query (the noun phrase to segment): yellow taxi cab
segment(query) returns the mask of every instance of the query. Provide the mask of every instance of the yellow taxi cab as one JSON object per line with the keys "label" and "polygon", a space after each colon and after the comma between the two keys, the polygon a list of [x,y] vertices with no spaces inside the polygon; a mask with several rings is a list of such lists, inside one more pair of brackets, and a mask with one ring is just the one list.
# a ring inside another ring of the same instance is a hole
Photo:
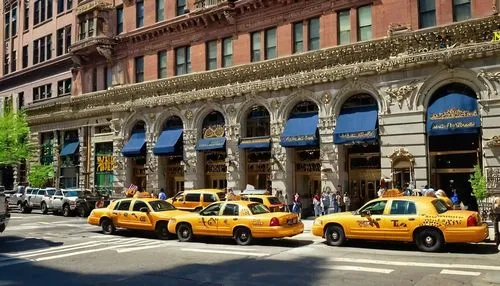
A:
{"label": "yellow taxi cab", "polygon": [[270,195],[267,191],[245,191],[240,194],[241,200],[255,202],[260,203],[264,205],[272,212],[276,212],[285,211],[287,210],[287,206],[283,203],[275,196]]}
{"label": "yellow taxi cab", "polygon": [[263,204],[247,201],[225,201],[213,203],[199,213],[193,213],[177,216],[170,220],[168,226],[169,233],[177,233],[178,239],[182,242],[190,241],[195,236],[210,236],[233,237],[239,245],[247,245],[251,243],[254,238],[278,238],[291,237],[303,233],[304,227],[303,223],[299,221],[296,214],[280,212],[271,213]]}
{"label": "yellow taxi cab", "polygon": [[101,226],[104,234],[114,234],[117,228],[122,228],[139,230],[154,231],[159,239],[167,239],[172,235],[168,233],[168,222],[173,216],[184,214],[188,212],[178,210],[172,205],[165,201],[152,198],[127,198],[114,201],[106,208],[99,208],[92,211],[87,220],[89,224],[94,225]]}
{"label": "yellow taxi cab", "polygon": [[477,212],[462,210],[450,210],[441,199],[434,197],[396,196],[384,196],[368,202],[357,211],[332,214],[316,218],[313,224],[312,233],[316,236],[320,236],[326,238],[328,244],[334,246],[341,246],[347,239],[380,240],[414,242],[421,251],[438,251],[444,243],[455,243],[482,242],[488,235],[488,229],[486,224],[482,223]]}
{"label": "yellow taxi cab", "polygon": [[214,202],[225,200],[226,196],[226,192],[222,190],[216,189],[200,189],[196,190],[186,190],[177,194],[172,198],[166,200],[173,205],[178,209],[182,210],[199,212],[205,207]]}

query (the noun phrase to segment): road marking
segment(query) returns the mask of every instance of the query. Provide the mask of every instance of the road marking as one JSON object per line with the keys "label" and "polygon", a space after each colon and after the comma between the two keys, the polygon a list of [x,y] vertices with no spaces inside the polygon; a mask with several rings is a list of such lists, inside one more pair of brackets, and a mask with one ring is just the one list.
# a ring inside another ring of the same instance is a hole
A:
{"label": "road marking", "polygon": [[458,264],[436,263],[409,262],[405,261],[391,261],[375,260],[367,259],[345,258],[332,258],[328,261],[337,262],[358,263],[375,264],[397,266],[409,266],[431,268],[446,268],[483,270],[489,270],[500,271],[500,266],[480,265]]}
{"label": "road marking", "polygon": [[159,242],[153,245],[143,246],[139,247],[135,247],[124,249],[116,249],[117,253],[126,253],[136,251],[149,249],[156,248],[164,246],[171,245],[171,243],[161,242]]}
{"label": "road marking", "polygon": [[48,222],[37,222],[40,224],[49,225],[52,223]]}
{"label": "road marking", "polygon": [[12,216],[11,215],[10,219],[23,219],[26,217]]}
{"label": "road marking", "polygon": [[72,219],[70,220],[60,221],[54,222],[52,223],[57,224],[73,223],[76,222],[82,222],[82,224],[86,224],[87,222],[87,220],[85,219]]}
{"label": "road marking", "polygon": [[263,253],[255,253],[236,251],[227,251],[223,250],[207,249],[199,249],[193,248],[195,249],[184,248],[179,249],[182,251],[193,252],[209,253],[224,254],[240,255],[245,256],[254,256],[259,257],[268,256],[271,254]]}
{"label": "road marking", "polygon": [[482,273],[480,272],[474,272],[466,271],[462,271],[452,270],[444,269],[439,273],[442,274],[458,275],[473,276],[478,276]]}
{"label": "road marking", "polygon": [[0,263],[0,267],[5,267],[7,266],[19,264],[31,262],[31,260],[15,260],[11,261],[2,263]]}
{"label": "road marking", "polygon": [[[10,254],[6,254],[12,257],[16,257],[33,254],[42,253],[42,254],[47,251],[60,250],[64,250],[70,248],[82,246],[92,246],[92,244],[100,243],[104,243],[101,241],[86,241],[88,242],[76,243],[78,244],[64,245],[46,248],[38,250],[30,251],[19,252]],[[107,241],[105,242],[109,243],[113,242],[117,242],[121,240],[120,238],[115,238]]]}
{"label": "road marking", "polygon": [[350,271],[367,272],[376,273],[389,274],[395,270],[391,269],[378,268],[362,267],[358,266],[342,265],[336,265],[334,266],[323,266],[319,268],[324,269],[335,270]]}

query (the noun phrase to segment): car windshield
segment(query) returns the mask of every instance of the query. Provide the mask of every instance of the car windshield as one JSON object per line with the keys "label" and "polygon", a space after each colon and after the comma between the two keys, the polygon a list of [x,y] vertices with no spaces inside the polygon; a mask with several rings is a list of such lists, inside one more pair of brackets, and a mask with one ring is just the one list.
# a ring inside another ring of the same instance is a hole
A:
{"label": "car windshield", "polygon": [[174,206],[167,202],[162,200],[157,200],[155,201],[150,201],[149,203],[152,208],[155,212],[168,211],[177,209]]}
{"label": "car windshield", "polygon": [[72,197],[79,196],[81,192],[79,191],[74,190],[72,191],[65,191],[63,192],[65,196],[70,197]]}
{"label": "car windshield", "polygon": [[277,197],[268,197],[268,201],[269,199],[270,204],[274,205],[281,204],[281,203]]}
{"label": "car windshield", "polygon": [[439,214],[441,214],[447,211],[448,209],[446,205],[440,200],[433,200],[432,203],[434,206],[436,210]]}
{"label": "car windshield", "polygon": [[53,196],[55,194],[56,190],[50,189],[52,190],[47,190],[47,194],[50,196]]}
{"label": "car windshield", "polygon": [[250,209],[251,213],[255,215],[260,214],[268,213],[270,212],[263,204],[257,203],[253,203],[255,204],[249,204],[248,207]]}

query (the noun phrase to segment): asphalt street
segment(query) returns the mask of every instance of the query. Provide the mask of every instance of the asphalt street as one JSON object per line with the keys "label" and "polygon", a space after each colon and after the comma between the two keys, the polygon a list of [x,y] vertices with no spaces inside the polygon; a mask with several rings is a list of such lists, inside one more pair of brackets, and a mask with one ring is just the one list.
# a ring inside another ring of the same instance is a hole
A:
{"label": "asphalt street", "polygon": [[190,243],[181,243],[176,240],[159,241],[152,234],[128,231],[120,231],[114,236],[103,235],[98,227],[87,225],[85,219],[41,214],[35,211],[31,214],[13,213],[6,231],[0,235],[0,286],[7,285],[310,285],[500,285],[500,256],[498,248],[493,244],[484,243],[476,244],[447,245],[443,251],[438,253],[421,253],[413,245],[400,243],[350,242],[344,247],[328,247],[323,239],[312,236],[309,231],[312,221],[305,221],[306,229],[304,234],[290,239],[259,241],[250,246],[239,246],[229,239],[199,239]]}

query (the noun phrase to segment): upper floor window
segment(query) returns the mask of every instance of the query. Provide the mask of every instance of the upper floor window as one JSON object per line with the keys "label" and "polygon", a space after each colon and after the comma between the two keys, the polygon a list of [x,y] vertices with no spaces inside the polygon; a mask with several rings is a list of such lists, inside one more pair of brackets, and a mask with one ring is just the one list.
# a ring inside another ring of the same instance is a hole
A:
{"label": "upper floor window", "polygon": [[88,38],[93,37],[97,35],[95,28],[95,27],[97,20],[96,18],[88,18],[90,19],[85,19],[80,22],[79,40],[82,40]]}
{"label": "upper floor window", "polygon": [[299,53],[304,51],[303,36],[303,22],[298,22],[293,24],[293,53]]}
{"label": "upper floor window", "polygon": [[25,1],[24,8],[24,18],[23,29],[24,31],[29,30],[29,3],[26,3]]}
{"label": "upper floor window", "polygon": [[142,56],[140,56],[135,58],[135,82],[138,83],[143,82],[144,80],[144,57]]}
{"label": "upper floor window", "polygon": [[455,22],[467,20],[471,18],[471,0],[453,0],[453,21]]}
{"label": "upper floor window", "polygon": [[350,11],[348,10],[344,10],[346,11],[342,11],[338,12],[338,44],[341,45],[349,44],[350,42],[351,25],[350,22]]}
{"label": "upper floor window", "polygon": [[97,68],[93,68],[91,72],[92,72],[91,74],[92,88],[92,92],[94,92],[98,90],[97,75]]}
{"label": "upper floor window", "polygon": [[52,18],[52,0],[36,0],[34,3],[34,25],[38,25],[37,24],[45,21]]}
{"label": "upper floor window", "polygon": [[260,32],[253,32],[251,35],[251,62],[255,62],[260,61]]}
{"label": "upper floor window", "polygon": [[228,67],[232,66],[233,46],[232,38],[224,38],[222,44],[222,66],[224,67]]}
{"label": "upper floor window", "polygon": [[164,19],[164,0],[156,0],[156,22],[163,21]]}
{"label": "upper floor window", "polygon": [[191,72],[190,46],[186,46],[184,47],[180,47],[175,49],[175,55],[176,71],[176,75],[180,75],[187,74]]}
{"label": "upper floor window", "polygon": [[65,27],[57,30],[57,39],[56,56],[59,56],[68,52],[69,51],[69,47],[71,44],[71,25],[69,25]]}
{"label": "upper floor window", "polygon": [[116,8],[117,23],[116,30],[117,28],[116,32],[117,34],[121,34],[123,31],[123,7],[121,6]]}
{"label": "upper floor window", "polygon": [[162,51],[158,52],[158,77],[159,79],[168,77],[167,76],[167,52],[165,51]]}
{"label": "upper floor window", "polygon": [[17,4],[14,4],[14,6],[9,6],[5,8],[4,21],[4,34],[5,39],[16,36],[17,34]]}
{"label": "upper floor window", "polygon": [[43,62],[47,60],[51,59],[51,55],[52,51],[51,46],[51,34],[44,37],[38,39],[34,41],[33,48],[33,64],[35,64]]}
{"label": "upper floor window", "polygon": [[186,0],[176,0],[176,16],[179,16],[184,14],[186,12],[184,12],[186,4]]}
{"label": "upper floor window", "polygon": [[28,67],[28,63],[29,57],[28,53],[29,53],[28,49],[28,45],[24,46],[23,45],[22,54],[22,68],[24,68]]}
{"label": "upper floor window", "polygon": [[419,28],[423,28],[432,27],[436,25],[436,13],[435,0],[419,0],[418,4],[419,16]]}
{"label": "upper floor window", "polygon": [[367,5],[369,6],[365,6],[358,8],[358,40],[360,41],[364,41],[372,39],[372,22],[371,5]]}
{"label": "upper floor window", "polygon": [[25,100],[24,99],[24,92],[20,92],[18,95],[18,110],[21,110],[24,105]]}
{"label": "upper floor window", "polygon": [[309,51],[316,50],[320,48],[320,19],[318,18],[313,18],[308,21],[308,49]]}
{"label": "upper floor window", "polygon": [[11,58],[11,63],[10,61],[11,67],[11,71],[9,72],[15,72],[17,68],[17,63],[16,58],[17,60],[17,55],[16,51],[12,51]]}
{"label": "upper floor window", "polygon": [[265,59],[272,59],[277,57],[277,51],[276,32],[276,28],[272,28],[265,31]]}
{"label": "upper floor window", "polygon": [[10,37],[10,11],[7,11],[4,15],[4,26],[5,32],[4,30],[5,39],[11,38]]}
{"label": "upper floor window", "polygon": [[206,62],[207,70],[212,70],[217,68],[217,42],[218,41],[214,40],[206,43]]}
{"label": "upper floor window", "polygon": [[136,28],[139,28],[144,26],[144,3],[142,0],[136,2]]}
{"label": "upper floor window", "polygon": [[104,73],[103,71],[104,81],[104,89],[107,89],[112,86],[112,69],[108,68],[109,67],[104,67]]}
{"label": "upper floor window", "polygon": [[45,85],[44,85],[36,87],[33,88],[33,102],[40,100],[51,98],[52,94],[52,84],[47,84]]}
{"label": "upper floor window", "polygon": [[67,78],[69,79],[62,80],[57,82],[57,95],[59,96],[70,95],[71,93],[71,82],[72,82],[71,78]]}
{"label": "upper floor window", "polygon": [[71,10],[72,8],[72,0],[57,0],[57,13],[59,14],[64,12],[65,10],[65,4],[66,6],[66,10]]}
{"label": "upper floor window", "polygon": [[3,71],[3,75],[7,75],[9,72],[9,56],[7,53],[4,57],[4,64]]}

